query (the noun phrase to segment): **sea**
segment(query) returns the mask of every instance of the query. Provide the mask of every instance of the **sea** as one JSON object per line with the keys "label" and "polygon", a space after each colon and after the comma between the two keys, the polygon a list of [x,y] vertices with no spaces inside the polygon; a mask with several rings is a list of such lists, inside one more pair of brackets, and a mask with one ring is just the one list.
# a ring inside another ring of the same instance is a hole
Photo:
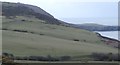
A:
{"label": "sea", "polygon": [[118,35],[120,35],[120,31],[94,31],[102,35],[103,36],[104,36],[115,39],[120,40],[120,36]]}

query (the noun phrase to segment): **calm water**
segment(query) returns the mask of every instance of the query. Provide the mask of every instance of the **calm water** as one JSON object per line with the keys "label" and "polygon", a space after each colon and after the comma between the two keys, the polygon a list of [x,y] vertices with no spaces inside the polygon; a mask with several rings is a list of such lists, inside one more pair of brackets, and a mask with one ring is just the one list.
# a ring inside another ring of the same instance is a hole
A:
{"label": "calm water", "polygon": [[119,32],[117,31],[108,31],[104,32],[96,31],[99,33],[103,36],[104,36],[116,39],[118,40],[119,39],[120,41],[119,33],[120,35],[120,30]]}

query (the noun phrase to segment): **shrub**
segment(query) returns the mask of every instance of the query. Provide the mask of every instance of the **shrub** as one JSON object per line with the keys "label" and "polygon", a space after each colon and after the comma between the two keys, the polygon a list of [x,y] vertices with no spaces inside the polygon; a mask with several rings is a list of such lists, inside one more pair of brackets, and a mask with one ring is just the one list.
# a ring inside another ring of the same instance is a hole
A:
{"label": "shrub", "polygon": [[9,53],[2,53],[3,56],[6,56],[12,58],[14,57],[14,55]]}
{"label": "shrub", "polygon": [[46,61],[59,61],[59,58],[51,57],[53,56],[49,55],[47,57],[48,60]]}
{"label": "shrub", "polygon": [[92,56],[94,59],[95,60],[100,61],[104,61],[108,59],[108,56],[106,54],[102,53],[93,53]]}
{"label": "shrub", "polygon": [[50,55],[49,55],[45,57],[41,56],[29,56],[29,60],[36,61],[60,61],[58,59],[53,57]]}
{"label": "shrub", "polygon": [[9,30],[6,28],[2,28],[2,30]]}
{"label": "shrub", "polygon": [[71,59],[71,57],[69,56],[63,56],[59,59],[61,59],[61,61],[67,61]]}
{"label": "shrub", "polygon": [[26,20],[22,20],[20,21],[24,21]]}
{"label": "shrub", "polygon": [[36,56],[29,56],[29,60],[36,61],[38,60],[38,57]]}
{"label": "shrub", "polygon": [[14,30],[12,31],[23,32],[27,32],[29,31],[23,30]]}
{"label": "shrub", "polygon": [[120,55],[119,54],[107,53],[109,54],[101,53],[94,53],[93,52],[92,57],[95,61],[120,61]]}
{"label": "shrub", "polygon": [[6,53],[2,53],[2,63],[13,63],[14,58],[13,54]]}
{"label": "shrub", "polygon": [[41,34],[39,35],[43,35],[45,34]]}
{"label": "shrub", "polygon": [[75,41],[80,41],[77,39],[72,39]]}
{"label": "shrub", "polygon": [[29,32],[32,34],[34,34],[34,32]]}

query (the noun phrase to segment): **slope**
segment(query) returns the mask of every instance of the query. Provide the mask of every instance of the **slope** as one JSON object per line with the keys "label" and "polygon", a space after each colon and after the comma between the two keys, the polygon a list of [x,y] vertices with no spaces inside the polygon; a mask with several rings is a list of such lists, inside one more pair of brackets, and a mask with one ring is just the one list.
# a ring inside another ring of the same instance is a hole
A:
{"label": "slope", "polygon": [[[95,33],[80,29],[77,29],[69,27],[54,25],[49,24],[45,24],[44,21],[37,19],[33,17],[30,18],[21,16],[17,16],[17,17],[10,19],[3,17],[3,52],[7,52],[12,53],[16,55],[28,56],[31,55],[50,55],[48,54],[55,56],[60,56],[65,55],[76,56],[89,55],[94,52],[109,53],[109,52],[116,53],[118,52],[117,48],[115,48],[108,46],[104,44],[103,43]],[[79,41],[75,41],[76,38]]]}
{"label": "slope", "polygon": [[73,56],[85,56],[90,55],[94,52],[105,53],[118,53],[118,49],[111,46],[106,45],[96,33],[81,29],[74,28],[66,25],[68,24],[66,23],[56,19],[47,13],[45,15],[45,11],[44,10],[44,14],[39,12],[35,10],[33,10],[35,6],[31,7],[31,4],[29,8],[28,6],[30,5],[24,5],[20,3],[3,3],[2,25],[2,29],[1,29],[3,33],[2,32],[3,41],[2,39],[3,45],[3,52],[6,52],[14,54],[16,56],[32,56],[30,55],[37,56],[44,56],[48,55],[57,56],[62,56],[66,55]]}

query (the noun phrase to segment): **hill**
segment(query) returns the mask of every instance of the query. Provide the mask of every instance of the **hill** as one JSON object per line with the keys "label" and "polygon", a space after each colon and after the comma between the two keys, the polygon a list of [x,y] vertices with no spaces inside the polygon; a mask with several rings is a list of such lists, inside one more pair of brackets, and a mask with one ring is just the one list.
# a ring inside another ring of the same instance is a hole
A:
{"label": "hill", "polygon": [[63,23],[64,22],[61,22],[53,17],[53,16],[48,13],[42,9],[38,7],[30,5],[19,3],[15,3],[3,2],[2,5],[2,15],[5,16],[9,17],[12,16],[17,16],[15,15],[20,16],[28,16],[26,17],[30,16],[28,17],[33,16],[42,20],[45,20],[47,22],[45,23],[54,24],[58,24],[59,25]]}
{"label": "hill", "polygon": [[[2,7],[3,7],[2,25],[2,29],[1,29],[3,33],[2,35],[3,41],[2,39],[3,47],[3,52],[11,53],[15,55],[16,56],[45,56],[50,55],[54,57],[59,56],[70,56],[74,58],[75,59],[80,59],[81,57],[85,58],[95,52],[102,53],[118,53],[118,48],[113,47],[115,46],[107,45],[104,41],[103,42],[104,38],[102,38],[96,33],[85,30],[67,26],[67,23],[61,21],[54,18],[54,17],[47,13],[43,10],[39,8],[41,11],[45,12],[44,13],[34,10],[32,10],[37,8],[39,7],[35,7],[35,6],[18,3],[12,3],[4,2]],[[105,38],[105,39],[109,41],[109,40]],[[109,43],[113,43],[115,42],[111,42]]]}
{"label": "hill", "polygon": [[91,23],[88,23],[84,24],[75,24],[74,26],[78,28],[87,30],[92,31],[116,31],[120,30],[120,26],[113,26],[103,25]]}

